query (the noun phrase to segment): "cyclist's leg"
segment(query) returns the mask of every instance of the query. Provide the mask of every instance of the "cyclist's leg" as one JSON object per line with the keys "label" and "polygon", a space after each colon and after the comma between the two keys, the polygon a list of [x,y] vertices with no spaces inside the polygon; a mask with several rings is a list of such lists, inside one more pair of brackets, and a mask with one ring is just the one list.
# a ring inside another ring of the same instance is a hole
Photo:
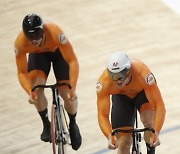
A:
{"label": "cyclist's leg", "polygon": [[[151,107],[150,105],[149,107],[149,103],[146,103],[142,105],[140,109],[140,118],[144,126],[145,127],[150,128],[154,128],[154,112]],[[148,131],[144,133],[144,136],[146,143],[150,143],[149,136],[150,135],[152,135],[152,133]]]}
{"label": "cyclist's leg", "polygon": [[[149,104],[145,94],[144,91],[141,91],[136,97],[136,106],[138,109],[140,113],[140,118],[144,126],[145,127],[150,128],[154,128],[154,108]],[[152,132],[148,132],[150,131],[144,133],[144,138],[146,143],[147,149],[147,154],[155,154],[155,149],[154,147],[150,147],[150,137],[152,136]]]}
{"label": "cyclist's leg", "polygon": [[[58,48],[53,54],[52,59],[53,68],[56,79],[58,83],[69,83],[69,67],[67,63],[64,59],[62,55],[59,50]],[[77,111],[77,105],[78,107],[77,103],[78,104],[77,100],[72,102],[72,100],[71,102],[68,96],[69,90],[67,86],[62,86],[60,87],[59,88],[59,92],[61,96],[63,99],[65,108],[68,114],[73,115],[75,115]]]}
{"label": "cyclist's leg", "polygon": [[[117,154],[130,154],[130,148],[132,143],[132,139],[131,134],[123,133],[119,133],[119,135],[117,137],[118,145],[118,149]],[[126,129],[130,129],[130,127],[126,127]]]}
{"label": "cyclist's leg", "polygon": [[[44,89],[42,88],[40,88],[35,91],[35,92],[37,96],[37,103],[35,103],[36,109],[37,107],[38,112],[42,111],[47,108],[47,100],[44,93]],[[29,77],[31,81],[31,84],[34,85],[40,85],[38,84],[42,85],[40,84],[44,85],[46,82],[46,80],[44,76],[43,78],[44,74],[42,71],[38,70],[34,70],[30,72],[29,73]]]}
{"label": "cyclist's leg", "polygon": [[[61,86],[63,87],[59,87],[59,92],[64,102],[64,106],[69,116],[70,124],[69,123],[70,131],[70,135],[72,147],[75,150],[79,149],[79,148],[81,145],[81,137],[80,133],[79,128],[76,122],[76,116],[78,104],[77,98],[73,101],[70,100],[68,96],[69,92],[69,90],[67,86]],[[52,58],[54,72],[56,79],[58,83],[62,83],[64,82],[69,83],[69,67],[67,63],[64,59],[59,50],[55,51],[53,59]]]}
{"label": "cyclist's leg", "polygon": [[[45,84],[49,73],[50,68],[50,64],[47,59],[46,54],[30,54],[29,56],[28,63],[28,67],[29,77],[31,81],[32,86],[34,85],[41,84]],[[50,124],[48,116],[48,113],[47,100],[44,93],[44,89],[37,89],[36,92],[37,96],[37,100],[35,106],[42,120],[43,124],[43,131],[41,135],[41,140],[45,141],[46,142],[50,141]]]}
{"label": "cyclist's leg", "polygon": [[[121,94],[117,95],[112,95],[112,104],[111,117],[112,129],[123,128],[133,128],[135,120],[135,107],[133,103],[132,103],[130,98],[124,95],[120,95]],[[130,149],[132,142],[132,135],[130,134],[124,133],[120,133],[115,137],[117,138],[118,146],[118,154],[128,154],[130,153]]]}
{"label": "cyclist's leg", "polygon": [[[154,128],[154,112],[153,107],[151,107],[149,103],[146,103],[142,105],[140,109],[140,117],[142,122],[144,126],[145,127],[150,128]],[[144,139],[146,143],[147,149],[147,154],[155,154],[155,148],[150,146],[150,137],[152,137],[152,132],[147,131],[149,132],[144,132]]]}
{"label": "cyclist's leg", "polygon": [[[70,101],[69,96],[68,98],[69,90],[67,86],[62,86],[60,87],[59,88],[59,92],[61,96],[62,97],[64,102],[64,106],[66,110],[69,115],[76,115],[77,111],[78,103],[77,99],[73,101]],[[64,83],[69,83],[69,80],[59,80],[58,83],[62,83],[66,82]],[[74,118],[70,119],[71,121],[69,122],[73,122],[75,120],[75,116]]]}

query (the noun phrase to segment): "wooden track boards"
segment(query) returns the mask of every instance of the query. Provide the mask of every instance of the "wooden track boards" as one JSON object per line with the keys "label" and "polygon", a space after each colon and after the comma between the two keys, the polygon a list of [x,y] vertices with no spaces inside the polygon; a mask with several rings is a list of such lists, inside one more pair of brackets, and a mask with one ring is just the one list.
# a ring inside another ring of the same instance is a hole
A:
{"label": "wooden track boards", "polygon": [[[1,38],[0,45],[1,56],[0,61],[0,88],[0,154],[51,154],[51,144],[41,142],[39,136],[42,130],[42,124],[39,117],[34,107],[27,102],[28,97],[18,82],[13,47],[14,40],[21,29],[22,19],[27,13],[34,12],[40,14],[45,21],[55,22],[63,29],[73,46],[79,60],[80,66],[80,73],[77,91],[79,102],[79,106],[77,119],[80,127],[83,139],[82,147],[75,153],[70,146],[68,150],[70,154],[81,154],[106,153],[116,153],[116,151],[106,151],[107,143],[98,126],[97,121],[96,99],[95,88],[96,81],[103,70],[106,66],[107,59],[110,53],[117,50],[121,50],[127,52],[131,58],[139,59],[145,62],[151,69],[155,75],[162,93],[167,109],[167,114],[165,123],[163,129],[164,133],[160,136],[162,145],[156,149],[158,154],[166,153],[179,154],[180,149],[176,135],[180,133],[180,120],[179,103],[180,97],[179,93],[180,59],[180,17],[171,10],[159,0],[150,0],[146,1],[142,0],[90,0],[67,0],[55,0],[51,1],[45,0],[31,0],[27,1],[21,0],[0,0],[0,26],[1,24],[0,34]],[[54,78],[52,73],[47,81],[54,84]],[[48,99],[51,99],[51,93],[46,91]]]}

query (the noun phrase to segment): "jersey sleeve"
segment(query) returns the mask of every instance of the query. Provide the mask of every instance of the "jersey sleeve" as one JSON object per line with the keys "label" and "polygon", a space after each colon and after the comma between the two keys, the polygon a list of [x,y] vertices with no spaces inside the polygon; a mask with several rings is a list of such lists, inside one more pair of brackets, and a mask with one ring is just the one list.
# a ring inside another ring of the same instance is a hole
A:
{"label": "jersey sleeve", "polygon": [[97,101],[98,118],[98,120],[99,126],[101,130],[106,137],[107,139],[109,135],[112,131],[109,119],[110,105],[110,96],[107,92],[106,90],[106,86],[103,81],[99,80],[96,84]]}
{"label": "jersey sleeve", "polygon": [[149,101],[150,104],[154,106],[155,110],[155,118],[154,128],[157,132],[161,132],[160,131],[163,125],[165,117],[166,110],[165,109],[165,105],[162,98],[161,93],[156,82],[154,75],[151,73],[150,73],[146,75],[145,80],[145,88],[144,88],[146,96]]}
{"label": "jersey sleeve", "polygon": [[31,85],[28,77],[27,66],[27,60],[25,52],[23,52],[23,48],[22,46],[20,37],[18,37],[15,42],[14,46],[15,56],[17,69],[17,73],[18,79],[21,85],[26,92],[29,93],[31,89]]}

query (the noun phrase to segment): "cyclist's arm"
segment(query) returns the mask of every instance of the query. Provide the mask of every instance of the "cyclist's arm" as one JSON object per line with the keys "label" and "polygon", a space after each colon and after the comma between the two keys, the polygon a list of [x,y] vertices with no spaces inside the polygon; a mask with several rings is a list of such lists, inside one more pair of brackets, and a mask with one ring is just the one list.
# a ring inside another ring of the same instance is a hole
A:
{"label": "cyclist's arm", "polygon": [[79,69],[79,65],[78,60],[75,54],[72,46],[67,38],[63,32],[60,28],[61,27],[56,26],[55,31],[55,35],[58,35],[58,39],[56,39],[58,46],[61,52],[61,53],[68,64],[69,66],[69,71],[70,83],[73,89],[76,89],[77,79],[78,81]]}
{"label": "cyclist's arm", "polygon": [[110,95],[104,95],[100,92],[101,93],[97,93],[97,102],[98,116],[98,120],[99,126],[101,130],[108,140],[109,137],[109,133],[110,135],[112,131],[109,119],[110,105]]}
{"label": "cyclist's arm", "polygon": [[27,66],[27,61],[26,54],[16,54],[16,62],[18,74],[18,78],[21,85],[28,94],[30,94],[31,88],[31,86],[30,81],[28,77]]}
{"label": "cyclist's arm", "polygon": [[72,88],[76,89],[77,79],[78,81],[79,69],[79,64],[76,56],[71,45],[69,41],[64,45],[61,45],[60,49],[61,49],[63,57],[64,57],[67,62],[69,66],[69,71],[70,83],[72,87]]}
{"label": "cyclist's arm", "polygon": [[149,102],[155,109],[154,126],[155,131],[159,133],[163,125],[165,117],[165,113],[166,113],[165,107],[160,91],[157,85],[156,79],[155,78],[151,71],[145,64],[141,63],[139,67],[141,68],[140,71],[142,75],[140,78],[142,77],[141,83],[144,88],[145,93],[147,98]]}
{"label": "cyclist's arm", "polygon": [[147,98],[152,105],[155,106],[155,116],[154,125],[154,129],[159,133],[163,125],[165,117],[166,111],[164,103],[159,89],[157,85],[157,83],[152,84],[154,85],[147,85],[145,89],[145,91]]}

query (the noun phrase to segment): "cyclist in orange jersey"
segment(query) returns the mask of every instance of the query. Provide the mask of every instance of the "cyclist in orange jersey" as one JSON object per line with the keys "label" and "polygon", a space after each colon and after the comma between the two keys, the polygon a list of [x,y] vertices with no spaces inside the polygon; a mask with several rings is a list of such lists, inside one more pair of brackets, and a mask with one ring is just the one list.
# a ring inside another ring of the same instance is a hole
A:
{"label": "cyclist in orange jersey", "polygon": [[[108,149],[114,149],[118,148],[118,154],[129,154],[132,141],[130,134],[119,133],[117,137],[111,136],[111,131],[118,128],[125,129],[133,128],[135,122],[135,118],[136,108],[137,108],[140,114],[140,118],[144,126],[150,128],[154,128],[156,132],[153,134],[149,132],[144,132],[144,137],[148,151],[147,149],[147,154],[155,154],[155,147],[161,144],[158,136],[163,125],[166,111],[164,103],[159,89],[154,76],[150,69],[142,62],[138,60],[134,60],[130,59],[125,53],[119,52],[114,52],[110,57],[108,61],[108,65],[101,75],[97,82],[96,87],[97,98],[98,118],[99,125],[101,130],[105,136],[108,140]],[[110,123],[109,116],[111,110],[111,121]]]}
{"label": "cyclist in orange jersey", "polygon": [[[50,141],[50,122],[48,116],[48,111],[47,100],[43,89],[39,89],[34,92],[31,90],[34,85],[41,84],[46,84],[47,79],[52,65],[54,73],[57,83],[68,82],[72,87],[71,91],[66,87],[59,88],[60,94],[64,101],[65,108],[69,116],[70,121],[69,125],[72,148],[77,151],[81,145],[81,135],[76,121],[77,105],[78,105],[77,96],[75,93],[77,81],[78,80],[79,68],[78,60],[69,41],[61,29],[56,24],[52,23],[44,23],[41,17],[36,14],[32,13],[25,16],[23,20],[22,26],[22,30],[16,38],[14,47],[18,74],[18,78],[20,83],[29,96],[29,103],[34,104],[42,120],[43,124],[43,130],[41,136],[41,140],[48,142]],[[26,57],[26,56],[28,56],[28,61]]]}

